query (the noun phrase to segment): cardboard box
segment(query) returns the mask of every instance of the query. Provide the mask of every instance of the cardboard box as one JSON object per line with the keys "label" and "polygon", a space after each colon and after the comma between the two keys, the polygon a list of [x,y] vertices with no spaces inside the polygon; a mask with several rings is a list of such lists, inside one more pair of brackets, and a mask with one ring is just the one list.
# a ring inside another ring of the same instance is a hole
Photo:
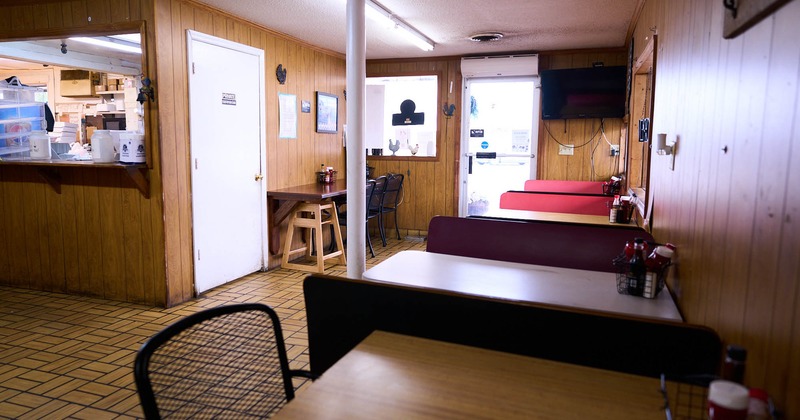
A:
{"label": "cardboard box", "polygon": [[60,90],[60,94],[65,97],[78,96],[95,96],[95,86],[92,80],[92,72],[81,70],[61,70]]}

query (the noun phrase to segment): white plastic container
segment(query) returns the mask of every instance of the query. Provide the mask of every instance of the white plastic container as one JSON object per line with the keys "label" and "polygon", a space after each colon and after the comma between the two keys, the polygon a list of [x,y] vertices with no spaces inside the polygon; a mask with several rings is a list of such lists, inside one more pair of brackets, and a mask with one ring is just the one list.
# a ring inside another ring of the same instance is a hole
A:
{"label": "white plastic container", "polygon": [[50,138],[45,130],[33,130],[28,137],[30,148],[30,158],[35,159],[43,159],[50,160],[51,156]]}
{"label": "white plastic container", "polygon": [[0,80],[0,156],[15,154],[21,154],[28,155],[30,149],[29,136],[33,130],[41,130],[46,128],[44,102],[35,102],[35,93],[42,90],[38,88],[17,85],[14,79],[11,84],[5,80]]}
{"label": "white plastic container", "polygon": [[124,132],[120,134],[120,162],[125,163],[146,163],[146,156],[144,138],[143,134],[128,132]]}
{"label": "white plastic container", "polygon": [[95,163],[110,163],[114,162],[115,155],[114,146],[114,141],[108,130],[95,130],[95,131],[91,138],[91,144],[92,158]]}

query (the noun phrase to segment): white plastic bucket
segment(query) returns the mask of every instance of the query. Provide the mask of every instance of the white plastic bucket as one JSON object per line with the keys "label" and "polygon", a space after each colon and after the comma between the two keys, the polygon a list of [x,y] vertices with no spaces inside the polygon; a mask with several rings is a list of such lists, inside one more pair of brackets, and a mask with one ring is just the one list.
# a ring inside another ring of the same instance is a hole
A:
{"label": "white plastic bucket", "polygon": [[120,134],[120,162],[125,163],[146,163],[146,155],[144,139],[144,135],[135,133],[125,132]]}

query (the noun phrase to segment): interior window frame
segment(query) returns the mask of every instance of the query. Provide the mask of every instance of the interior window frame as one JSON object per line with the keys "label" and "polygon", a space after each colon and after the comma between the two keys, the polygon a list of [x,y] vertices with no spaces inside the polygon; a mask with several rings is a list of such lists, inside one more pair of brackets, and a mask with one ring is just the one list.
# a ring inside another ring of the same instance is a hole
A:
{"label": "interior window frame", "polygon": [[442,112],[438,112],[441,103],[444,75],[442,71],[438,70],[432,70],[428,71],[398,72],[368,72],[365,77],[390,77],[423,76],[437,76],[437,94],[436,103],[437,105],[435,114],[436,118],[435,142],[436,146],[436,156],[409,156],[385,155],[379,156],[368,154],[367,158],[371,160],[382,161],[403,161],[426,162],[437,162],[441,159],[442,151],[442,128],[444,124]]}

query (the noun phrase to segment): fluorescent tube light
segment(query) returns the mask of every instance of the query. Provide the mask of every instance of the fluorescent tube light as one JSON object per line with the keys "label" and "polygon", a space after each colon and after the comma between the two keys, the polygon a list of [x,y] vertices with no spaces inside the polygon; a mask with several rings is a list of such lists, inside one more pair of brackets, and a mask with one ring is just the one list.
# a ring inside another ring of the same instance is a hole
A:
{"label": "fluorescent tube light", "polygon": [[85,43],[102,47],[122,51],[141,54],[141,48],[132,43],[127,42],[106,37],[95,38],[85,37],[73,37],[68,39],[70,40]]}
{"label": "fluorescent tube light", "polygon": [[406,39],[425,51],[431,51],[434,47],[434,43],[426,37],[415,30],[413,28],[404,26],[398,23],[395,27]]}
{"label": "fluorescent tube light", "polygon": [[390,28],[395,26],[395,22],[391,17],[391,13],[387,11],[381,7],[369,1],[366,2],[365,13],[366,17],[370,18],[385,27]]}
{"label": "fluorescent tube light", "polygon": [[393,27],[407,40],[425,51],[432,51],[435,45],[434,42],[421,33],[398,18],[392,12],[369,0],[366,0],[365,15],[371,19],[388,27]]}

